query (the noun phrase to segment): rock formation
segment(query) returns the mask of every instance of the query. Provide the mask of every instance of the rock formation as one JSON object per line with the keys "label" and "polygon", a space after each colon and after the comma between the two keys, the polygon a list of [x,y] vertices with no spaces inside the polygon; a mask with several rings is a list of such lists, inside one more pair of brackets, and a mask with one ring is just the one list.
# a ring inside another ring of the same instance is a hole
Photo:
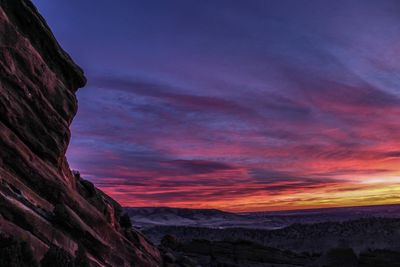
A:
{"label": "rock formation", "polygon": [[71,172],[66,159],[65,154],[70,138],[69,126],[77,110],[77,100],[75,94],[78,88],[83,87],[86,81],[82,71],[61,48],[43,19],[29,0],[0,0],[0,233],[28,245],[35,261],[40,262],[51,247],[57,254],[61,250],[73,258],[78,254],[86,256],[91,266],[130,266],[149,267],[161,265],[161,258],[158,250],[142,235],[124,224],[120,225],[121,209],[118,204],[88,182],[80,178],[80,174]]}

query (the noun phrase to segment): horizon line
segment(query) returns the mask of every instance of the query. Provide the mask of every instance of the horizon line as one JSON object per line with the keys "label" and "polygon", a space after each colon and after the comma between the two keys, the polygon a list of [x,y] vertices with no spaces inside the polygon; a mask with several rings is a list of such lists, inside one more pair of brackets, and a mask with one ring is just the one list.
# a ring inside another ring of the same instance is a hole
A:
{"label": "horizon line", "polygon": [[215,210],[227,213],[241,214],[250,213],[268,213],[291,212],[308,211],[317,210],[326,210],[335,209],[358,208],[378,207],[389,206],[399,206],[400,204],[400,203],[393,203],[389,204],[381,204],[363,205],[345,206],[327,207],[311,208],[289,209],[278,210],[250,211],[239,211],[241,212],[229,211],[225,210],[216,208],[189,208],[183,207],[161,206],[143,206],[139,207],[129,206],[121,206],[125,209],[129,209],[130,208],[135,209],[158,208],[180,209],[183,210]]}

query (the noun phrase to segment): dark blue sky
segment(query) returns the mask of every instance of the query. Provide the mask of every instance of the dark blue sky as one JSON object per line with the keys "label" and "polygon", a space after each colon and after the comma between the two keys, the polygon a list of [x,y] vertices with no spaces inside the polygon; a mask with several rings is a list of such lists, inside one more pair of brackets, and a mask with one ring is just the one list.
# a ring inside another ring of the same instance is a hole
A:
{"label": "dark blue sky", "polygon": [[55,0],[33,0],[51,27],[60,43],[84,69],[89,81],[87,87],[78,91],[79,111],[72,127],[73,139],[67,155],[72,168],[80,170],[83,174],[125,205],[138,206],[167,205],[187,207],[214,207],[232,210],[277,209],[399,202],[400,182],[399,132],[400,128],[400,60],[400,1],[371,1],[341,0],[337,1],[297,0],[204,1],[184,0],[155,1]]}

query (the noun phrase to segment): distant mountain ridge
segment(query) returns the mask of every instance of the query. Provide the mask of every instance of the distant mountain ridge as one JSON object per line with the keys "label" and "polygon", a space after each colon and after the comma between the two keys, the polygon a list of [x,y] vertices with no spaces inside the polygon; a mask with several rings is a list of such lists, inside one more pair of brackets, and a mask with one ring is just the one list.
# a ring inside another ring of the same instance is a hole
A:
{"label": "distant mountain ridge", "polygon": [[196,209],[180,208],[158,207],[130,207],[123,210],[129,215],[135,226],[142,227],[146,227],[158,225],[169,225],[196,226],[200,225],[202,226],[217,227],[221,224],[228,221],[239,221],[245,219],[245,216],[240,215],[215,209]]}
{"label": "distant mountain ridge", "polygon": [[155,226],[193,226],[211,228],[234,228],[239,227],[243,228],[264,229],[276,229],[286,227],[295,223],[308,224],[327,222],[339,222],[364,218],[378,217],[387,218],[400,218],[400,205],[381,205],[379,206],[347,207],[319,209],[284,211],[258,212],[232,213],[215,209],[197,209],[181,208],[159,207],[136,207],[124,208],[125,212],[129,215],[135,226],[142,228],[147,228]]}

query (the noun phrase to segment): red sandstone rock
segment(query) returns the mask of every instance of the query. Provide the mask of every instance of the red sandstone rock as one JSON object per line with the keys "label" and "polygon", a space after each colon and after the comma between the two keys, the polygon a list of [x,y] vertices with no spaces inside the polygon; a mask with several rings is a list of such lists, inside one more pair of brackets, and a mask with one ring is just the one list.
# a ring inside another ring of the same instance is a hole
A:
{"label": "red sandstone rock", "polygon": [[60,47],[43,19],[29,0],[0,0],[0,232],[13,236],[30,244],[35,256],[39,262],[51,245],[55,245],[75,256],[79,243],[86,249],[93,266],[132,266],[149,267],[162,265],[159,250],[138,232],[121,228],[119,224],[121,209],[117,203],[100,191],[70,171],[65,155],[70,138],[69,126],[77,110],[76,90],[84,86],[86,81],[82,71]]}

